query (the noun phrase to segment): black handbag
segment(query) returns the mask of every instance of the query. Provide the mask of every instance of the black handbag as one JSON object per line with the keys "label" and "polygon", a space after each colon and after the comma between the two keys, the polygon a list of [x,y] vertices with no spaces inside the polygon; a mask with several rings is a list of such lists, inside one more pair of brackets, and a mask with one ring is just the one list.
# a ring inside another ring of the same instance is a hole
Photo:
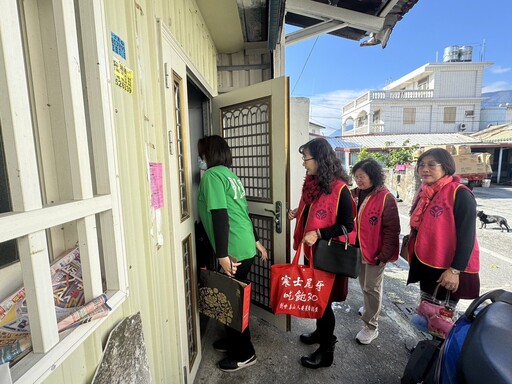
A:
{"label": "black handbag", "polygon": [[314,261],[314,267],[325,271],[352,278],[356,278],[359,276],[361,264],[361,256],[359,248],[350,245],[348,235],[344,226],[343,228],[345,242],[341,242],[330,239],[331,240],[325,240],[321,239],[317,242],[315,252],[313,257]]}

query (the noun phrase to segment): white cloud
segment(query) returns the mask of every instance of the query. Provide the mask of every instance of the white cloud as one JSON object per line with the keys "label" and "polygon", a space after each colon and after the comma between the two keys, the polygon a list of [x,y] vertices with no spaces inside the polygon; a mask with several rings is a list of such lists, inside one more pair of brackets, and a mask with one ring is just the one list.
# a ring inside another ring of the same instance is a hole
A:
{"label": "white cloud", "polygon": [[509,83],[505,81],[498,81],[487,85],[482,88],[482,93],[493,92],[499,91],[508,90],[512,89],[512,85]]}
{"label": "white cloud", "polygon": [[322,125],[326,127],[325,134],[328,135],[334,131],[341,128],[341,123],[342,107],[368,91],[366,90],[336,90],[328,93],[318,94],[310,97],[310,120],[315,123]]}
{"label": "white cloud", "polygon": [[490,72],[494,74],[502,74],[511,71],[512,69],[511,67],[503,67],[499,65],[494,65],[489,68]]}

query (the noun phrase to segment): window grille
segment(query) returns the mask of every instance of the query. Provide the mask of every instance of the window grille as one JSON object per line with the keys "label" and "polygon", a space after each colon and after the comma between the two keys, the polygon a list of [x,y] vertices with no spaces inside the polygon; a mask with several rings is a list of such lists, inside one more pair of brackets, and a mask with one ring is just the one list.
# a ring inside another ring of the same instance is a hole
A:
{"label": "window grille", "polygon": [[[105,293],[110,307],[114,310],[126,299],[126,265],[120,221],[114,138],[111,103],[102,101],[111,99],[108,75],[109,62],[105,39],[106,33],[101,15],[101,2],[7,2],[0,13],[1,34],[0,39],[0,87],[2,94],[0,105],[0,124],[4,146],[2,154],[7,160],[4,165],[12,205],[10,215],[0,215],[0,243],[16,241],[20,262],[0,269],[0,295],[11,289],[9,283],[25,287],[33,353],[23,356],[23,364],[17,364],[10,370],[15,381],[32,382],[35,376],[41,381],[78,346],[82,344],[91,331],[101,324],[101,320],[78,327],[65,334],[58,333],[51,280],[50,263],[67,249],[79,244],[85,302]],[[55,54],[45,56],[36,48],[42,39],[50,45],[59,47]],[[27,15],[53,15],[38,18],[38,28],[22,19]],[[91,16],[86,33],[82,33],[81,15]],[[28,56],[40,65],[24,67]],[[87,36],[91,44],[82,44],[81,36]],[[44,105],[39,99],[43,93],[45,98]],[[39,28],[48,31],[42,37]]]}
{"label": "window grille", "polygon": [[180,198],[180,213],[182,221],[189,217],[189,201],[188,184],[186,180],[186,161],[185,154],[184,131],[183,133],[184,128],[182,112],[182,91],[181,80],[175,76],[173,89],[174,93],[174,98],[175,120],[177,138],[176,142],[178,163],[178,178]]}
{"label": "window grille", "polygon": [[233,159],[232,169],[242,182],[245,188],[247,200],[251,201],[272,202],[272,197],[270,163],[271,153],[270,130],[270,98],[266,98],[248,103],[231,106],[222,110],[223,136],[231,148]]}
{"label": "window grille", "polygon": [[196,292],[194,289],[196,282],[195,275],[193,271],[191,248],[191,236],[189,235],[182,243],[182,250],[184,270],[185,294],[186,317],[187,329],[187,334],[189,363],[189,367],[192,368],[195,360],[198,354],[197,328],[197,324],[195,320],[197,316],[195,303],[197,302],[195,298]]}

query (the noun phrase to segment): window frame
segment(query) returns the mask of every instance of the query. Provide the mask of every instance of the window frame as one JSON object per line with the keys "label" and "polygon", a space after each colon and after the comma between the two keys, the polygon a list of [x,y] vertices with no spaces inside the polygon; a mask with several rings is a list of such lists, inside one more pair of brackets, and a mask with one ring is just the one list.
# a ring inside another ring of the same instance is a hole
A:
{"label": "window frame", "polygon": [[456,122],[457,107],[453,106],[445,106],[443,110],[443,123],[446,124],[452,124]]}
{"label": "window frame", "polygon": [[427,76],[420,79],[419,79],[417,84],[418,90],[428,90],[429,88],[429,76]]}
{"label": "window frame", "polygon": [[404,107],[403,110],[403,124],[405,125],[416,124],[416,108],[414,107]]}
{"label": "window frame", "polygon": [[190,187],[186,176],[188,173],[185,149],[187,145],[185,141],[185,117],[183,111],[183,101],[184,93],[183,80],[177,73],[173,71],[172,89],[173,91],[173,104],[175,120],[174,122],[176,129],[176,138],[175,142],[176,148],[176,154],[178,158],[178,172],[176,181],[180,187],[179,188],[180,202],[179,206],[180,210],[180,217],[181,223],[190,217],[191,206],[190,191]]}
{"label": "window frame", "polygon": [[[109,52],[105,27],[104,3],[100,0],[93,2],[78,2],[77,9],[80,14],[80,26],[68,20],[77,20],[74,2],[54,2],[50,5],[58,44],[62,98],[66,104],[65,124],[67,128],[70,163],[76,173],[73,183],[73,200],[43,205],[44,186],[40,179],[37,151],[38,146],[33,125],[35,111],[30,102],[30,68],[26,68],[25,51],[24,38],[21,33],[20,18],[17,2],[7,2],[0,13],[0,88],[5,90],[0,96],[0,114],[5,143],[13,211],[0,216],[0,241],[17,239],[19,251],[22,283],[25,288],[28,306],[33,350],[10,369],[14,382],[38,382],[44,379],[93,333],[108,317],[84,324],[65,334],[58,334],[51,281],[48,230],[64,223],[75,222],[80,248],[86,302],[102,293],[106,293],[113,313],[127,297],[128,284],[121,216],[121,208],[118,182],[116,176],[116,152],[113,121]],[[83,53],[84,61],[95,64],[81,69],[75,60]],[[79,45],[80,30],[87,29],[88,38]],[[102,274],[101,254],[110,256],[104,258]],[[83,89],[87,89],[87,103],[84,99]],[[96,230],[98,220],[102,231]],[[103,289],[102,277],[107,281]]]}

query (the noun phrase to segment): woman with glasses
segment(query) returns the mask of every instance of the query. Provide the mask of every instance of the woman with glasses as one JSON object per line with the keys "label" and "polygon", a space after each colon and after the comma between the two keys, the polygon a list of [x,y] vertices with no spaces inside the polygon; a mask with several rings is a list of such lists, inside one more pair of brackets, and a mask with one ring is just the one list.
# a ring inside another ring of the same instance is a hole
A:
{"label": "woman with glasses", "polygon": [[440,285],[435,297],[444,301],[449,291],[451,304],[455,306],[459,299],[473,299],[478,297],[480,289],[479,270],[479,250],[476,235],[476,201],[471,191],[460,183],[460,178],[455,174],[455,162],[450,153],[443,148],[433,148],[421,154],[418,159],[416,169],[422,181],[410,211],[410,223],[411,231],[408,245],[410,269],[407,284],[419,282],[422,297],[432,297],[437,286]]}
{"label": "woman with glasses", "polygon": [[[299,207],[288,212],[288,219],[297,219],[294,237],[293,249],[297,249],[300,243],[304,243],[305,255],[314,254],[315,243],[320,239],[332,239],[344,241],[343,226],[348,233],[353,232],[354,226],[355,205],[347,185],[348,177],[330,144],[324,138],[316,138],[301,146],[298,151],[303,155],[303,165],[306,171]],[[334,349],[337,339],[334,334],[335,322],[335,317],[331,306],[332,302],[345,301],[348,291],[348,278],[337,275],[331,293],[328,305],[322,317],[316,320],[316,331],[300,335],[301,342],[310,345],[319,343],[319,347],[314,353],[301,357],[301,364],[305,367],[313,369],[332,366]]]}
{"label": "woman with glasses", "polygon": [[378,321],[382,303],[384,273],[386,262],[397,261],[399,249],[400,221],[396,199],[384,184],[385,176],[382,166],[374,159],[370,158],[356,163],[351,171],[357,187],[351,190],[357,206],[357,240],[356,245],[360,246],[362,263],[359,278],[359,282],[363,293],[364,305],[359,311],[363,325],[362,329],[356,335],[357,342],[364,345],[370,344],[379,335],[378,326]]}

